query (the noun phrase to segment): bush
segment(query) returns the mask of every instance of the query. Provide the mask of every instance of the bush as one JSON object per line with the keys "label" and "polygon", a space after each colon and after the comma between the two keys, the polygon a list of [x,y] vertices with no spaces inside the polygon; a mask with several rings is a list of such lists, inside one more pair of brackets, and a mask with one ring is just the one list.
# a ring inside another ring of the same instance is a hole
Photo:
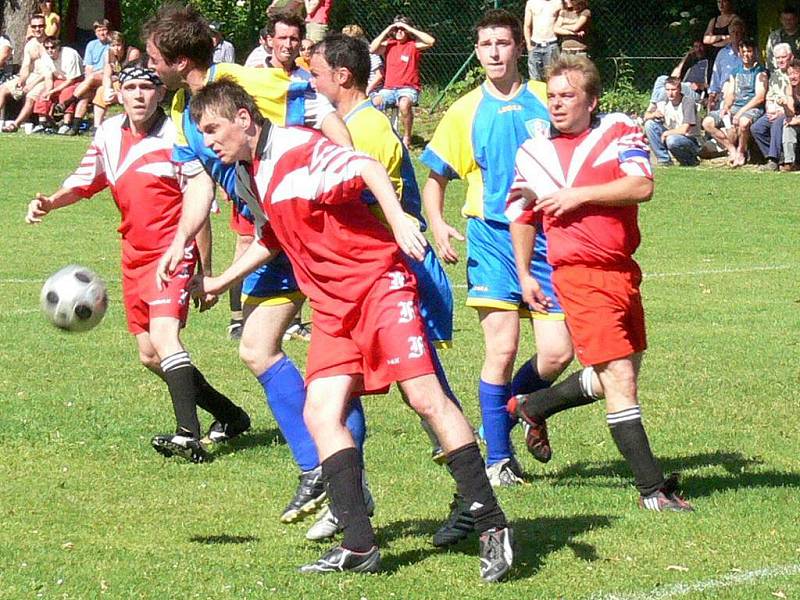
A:
{"label": "bush", "polygon": [[600,99],[600,112],[621,112],[631,115],[641,115],[648,106],[650,93],[640,91],[633,85],[633,76],[634,72],[629,62],[624,57],[615,63],[617,72],[614,84],[611,88],[603,92]]}

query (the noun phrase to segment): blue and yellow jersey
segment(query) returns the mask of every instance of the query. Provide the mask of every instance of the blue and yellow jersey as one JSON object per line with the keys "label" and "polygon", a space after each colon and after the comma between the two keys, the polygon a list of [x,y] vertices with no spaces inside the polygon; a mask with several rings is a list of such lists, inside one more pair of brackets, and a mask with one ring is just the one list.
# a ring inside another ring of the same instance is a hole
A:
{"label": "blue and yellow jersey", "polygon": [[[223,76],[231,79],[242,86],[254,99],[262,115],[276,125],[298,125],[309,124],[310,115],[307,100],[316,96],[308,81],[290,79],[283,70],[268,68],[247,68],[236,64],[220,63],[209,68],[206,84]],[[213,151],[204,144],[203,136],[190,114],[188,106],[190,97],[186,89],[180,89],[174,96],[171,109],[171,117],[177,129],[177,137],[172,160],[183,164],[198,161],[231,198],[235,200],[235,169],[233,165],[224,165]],[[327,115],[320,114],[320,120]]]}
{"label": "blue and yellow jersey", "polygon": [[504,214],[507,194],[514,177],[514,163],[517,148],[537,131],[549,131],[550,123],[546,103],[546,84],[536,81],[531,81],[524,84],[513,98],[503,99],[494,96],[485,83],[471,91],[454,103],[445,114],[421,157],[422,162],[434,172],[449,179],[466,179],[468,193],[461,213],[466,217],[474,217],[507,225],[509,221]]}
{"label": "blue and yellow jersey", "polygon": [[[427,226],[422,214],[420,193],[410,156],[407,150],[385,114],[374,107],[369,99],[365,99],[348,113],[343,119],[350,133],[355,149],[372,157],[385,167],[404,211],[418,221],[421,231],[425,230]],[[371,193],[365,191],[365,200],[372,203],[376,202]]]}

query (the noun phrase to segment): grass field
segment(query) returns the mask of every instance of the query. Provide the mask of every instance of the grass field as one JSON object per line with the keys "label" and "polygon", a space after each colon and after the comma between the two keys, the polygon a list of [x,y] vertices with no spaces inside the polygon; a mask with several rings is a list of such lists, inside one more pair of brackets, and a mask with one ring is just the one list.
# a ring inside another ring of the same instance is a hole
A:
{"label": "grass field", "polygon": [[[184,340],[209,380],[247,408],[255,419],[253,432],[218,452],[214,463],[199,466],[161,458],[148,447],[151,435],[170,430],[174,423],[165,387],[138,365],[132,338],[125,331],[118,270],[117,213],[108,193],[52,215],[38,228],[22,223],[26,205],[36,191],[54,191],[75,166],[89,140],[17,135],[0,136],[0,228],[0,436],[0,598],[530,598],[630,599],[659,598],[800,598],[798,383],[800,315],[800,206],[797,175],[676,168],[657,171],[656,196],[640,213],[644,242],[637,256],[646,274],[644,288],[650,343],[641,379],[641,398],[652,445],[667,471],[681,470],[685,495],[697,508],[693,515],[657,514],[638,510],[632,481],[608,433],[600,404],[552,418],[553,460],[544,467],[527,455],[518,432],[515,437],[530,484],[498,493],[515,529],[519,552],[510,581],[494,587],[479,581],[476,538],[445,552],[431,547],[430,536],[446,515],[452,488],[447,472],[431,463],[426,438],[396,393],[366,400],[369,428],[367,463],[378,506],[374,521],[383,549],[385,572],[375,576],[300,577],[295,568],[328,548],[303,540],[308,521],[285,527],[277,518],[294,489],[296,472],[255,381],[239,362],[235,345],[224,336],[228,315],[224,307],[191,318]],[[37,311],[40,283],[54,270],[73,261],[93,267],[110,283],[111,307],[103,324],[86,335],[67,335],[47,325]],[[464,266],[448,267],[458,297],[456,347],[442,358],[471,419],[477,421],[476,387],[483,347],[474,314],[465,308]],[[222,216],[214,219],[218,269],[229,263],[233,241]],[[453,184],[448,204],[452,223],[464,225],[457,213],[462,187]],[[302,365],[305,345],[292,341],[285,348]],[[534,351],[526,328],[522,356]]]}

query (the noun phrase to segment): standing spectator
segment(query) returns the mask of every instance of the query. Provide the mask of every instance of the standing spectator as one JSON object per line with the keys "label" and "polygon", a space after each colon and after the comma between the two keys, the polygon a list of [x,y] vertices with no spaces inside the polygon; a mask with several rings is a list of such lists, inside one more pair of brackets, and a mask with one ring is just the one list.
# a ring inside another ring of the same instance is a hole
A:
{"label": "standing spectator", "polygon": [[707,55],[705,46],[699,37],[692,42],[692,47],[675,67],[671,73],[671,76],[677,77],[683,82],[689,83],[695,93],[698,97],[707,89],[711,79],[712,73],[712,66]]}
{"label": "standing spectator", "polygon": [[273,17],[277,14],[286,13],[296,14],[302,18],[305,12],[304,0],[272,0],[272,1],[266,10],[266,17]]}
{"label": "standing spectator", "polygon": [[788,43],[778,43],[773,50],[773,57],[777,67],[770,72],[766,100],[765,113],[752,126],[752,134],[762,154],[768,160],[759,170],[772,171],[778,171],[783,145],[783,132],[786,115],[785,106],[793,106],[792,91],[788,75],[788,67],[793,58],[791,47]]}
{"label": "standing spectator", "polygon": [[658,102],[655,106],[651,105],[645,115],[644,129],[659,166],[668,166],[672,164],[671,153],[682,166],[694,166],[698,164],[698,155],[700,148],[698,141],[699,130],[697,116],[697,108],[693,98],[682,94],[680,79],[670,76],[665,83],[666,101]]}
{"label": "standing spectator", "polygon": [[313,41],[306,37],[301,42],[299,55],[296,61],[295,60],[297,66],[307,71],[310,71],[310,59],[312,54],[312,50],[315,44]]}
{"label": "standing spectator", "polygon": [[[641,240],[638,224],[638,205],[652,198],[654,184],[647,148],[640,129],[624,114],[595,115],[600,95],[600,77],[597,68],[586,57],[562,56],[552,67],[547,82],[548,107],[553,131],[538,132],[524,142],[516,154],[514,181],[510,189],[508,215],[524,300],[535,310],[544,311],[548,299],[535,279],[525,273],[533,251],[533,229],[542,222],[547,239],[547,258],[553,269],[553,284],[562,305],[576,353],[582,364],[593,367],[606,401],[606,418],[612,439],[633,474],[641,508],[658,512],[665,511],[689,512],[694,509],[676,493],[677,476],[666,477],[653,454],[642,421],[638,393],[638,378],[643,354],[647,347],[645,317],[640,290],[642,273],[633,256]],[[534,426],[541,418],[576,406],[561,397],[566,381],[533,396],[549,394],[546,403],[526,397],[512,399],[508,408]]]}
{"label": "standing spectator", "polygon": [[783,148],[784,164],[780,166],[782,171],[793,171],[797,170],[797,153],[798,131],[800,128],[800,60],[794,58],[788,67],[788,76],[791,87],[791,99],[784,105],[785,115],[785,126],[783,132]]}
{"label": "standing spectator", "polygon": [[33,105],[38,94],[32,95],[31,92],[36,85],[42,82],[44,78],[41,72],[41,62],[51,62],[43,46],[45,23],[44,15],[36,14],[31,16],[29,23],[29,28],[34,34],[27,40],[23,50],[23,55],[19,73],[17,77],[12,77],[0,86],[0,110],[4,106],[9,97],[19,101],[25,96],[25,102],[17,117],[14,121],[7,121],[4,125],[2,132],[14,132],[18,130],[19,126],[29,118],[33,110]]}
{"label": "standing spectator", "polygon": [[737,167],[745,164],[751,125],[762,116],[767,84],[766,69],[755,60],[756,46],[754,40],[746,40],[740,43],[741,56],[743,64],[732,73],[726,85],[724,100],[721,110],[710,112],[703,122],[703,129],[728,151],[730,166]]}
{"label": "standing spectator", "polygon": [[740,53],[740,45],[745,33],[745,27],[743,21],[737,19],[731,22],[728,28],[730,42],[722,48],[717,51],[714,61],[709,91],[708,105],[710,110],[718,107],[718,101],[722,93],[722,87],[728,80],[732,72],[743,65]]}
{"label": "standing spectator", "polygon": [[306,27],[308,38],[315,42],[321,41],[326,35],[329,25],[330,14],[332,6],[333,0],[304,0],[306,15]]}
{"label": "standing spectator", "polygon": [[[381,85],[384,80],[383,63],[381,56],[373,52],[369,52],[370,64],[370,72],[366,92],[370,97]],[[365,33],[359,25],[354,24],[343,26],[342,34],[364,40],[368,44]]]}
{"label": "standing spectator", "polygon": [[121,24],[121,15],[120,0],[70,0],[67,4],[67,9],[64,26],[65,40],[75,49],[83,55],[88,44],[95,37],[94,24],[100,21],[107,20],[109,23],[108,27],[119,31]]}
{"label": "standing spectator", "polygon": [[268,27],[266,26],[259,31],[259,45],[251,51],[246,60],[243,66],[255,68],[265,68],[270,59],[270,51],[268,43]]}
{"label": "standing spectator", "polygon": [[561,53],[588,55],[588,36],[591,19],[591,12],[588,8],[588,0],[564,0],[564,5],[559,14],[554,30],[559,37]]}
{"label": "standing spectator", "polygon": [[797,8],[787,5],[781,12],[780,17],[781,27],[770,32],[766,46],[766,68],[770,71],[780,68],[775,58],[775,48],[780,44],[785,43],[789,45],[791,53],[796,56],[800,56],[800,31],[798,28],[798,17]]}
{"label": "standing spectator", "polygon": [[209,27],[211,30],[214,47],[213,54],[213,64],[226,63],[235,63],[235,49],[231,42],[224,39],[224,35],[221,29],[220,23],[216,22],[210,22]]}
{"label": "standing spectator", "polygon": [[435,43],[433,36],[414,27],[411,20],[406,16],[398,15],[388,27],[383,30],[370,44],[370,51],[384,57],[386,67],[384,86],[372,99],[375,106],[382,109],[397,105],[403,125],[403,142],[406,147],[410,147],[413,127],[413,106],[417,104],[420,91],[420,62],[422,52],[432,47]]}
{"label": "standing spectator", "polygon": [[40,12],[45,18],[45,36],[50,37],[59,38],[61,30],[61,17],[54,11],[52,0],[45,0],[39,3],[39,7]]}
{"label": "standing spectator", "polygon": [[558,56],[559,49],[555,26],[563,6],[561,0],[526,0],[523,31],[528,53],[528,66],[530,79],[543,81],[546,67]]}
{"label": "standing spectator", "polygon": [[713,63],[719,51],[731,42],[730,25],[737,20],[742,20],[733,12],[733,0],[717,0],[718,9],[720,14],[709,21],[703,37],[703,42],[708,48],[709,61]]}
{"label": "standing spectator", "polygon": [[[44,47],[52,62],[48,63],[41,92],[34,104],[34,114],[38,116],[39,123],[31,132],[43,132],[51,122],[52,111],[56,102],[62,102],[67,98],[71,97],[74,90],[83,75],[83,67],[80,55],[77,51],[69,47],[61,47],[60,39],[53,37],[47,37],[44,41]],[[63,115],[62,133],[69,129],[73,118],[74,106]]]}
{"label": "standing spectator", "polygon": [[109,49],[103,69],[103,83],[97,90],[92,102],[94,109],[94,126],[97,127],[103,121],[108,106],[117,103],[119,86],[118,75],[125,66],[140,60],[141,52],[136,48],[127,44],[123,34],[117,31],[112,31],[109,36]]}

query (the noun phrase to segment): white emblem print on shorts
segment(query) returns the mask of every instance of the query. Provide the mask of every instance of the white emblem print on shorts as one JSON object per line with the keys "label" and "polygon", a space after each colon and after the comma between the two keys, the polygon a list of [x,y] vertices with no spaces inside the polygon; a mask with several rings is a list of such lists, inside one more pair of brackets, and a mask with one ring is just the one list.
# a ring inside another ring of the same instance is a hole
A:
{"label": "white emblem print on shorts", "polygon": [[425,351],[425,347],[422,336],[410,336],[408,339],[410,345],[410,349],[408,357],[410,359],[414,359],[419,358],[423,356]]}
{"label": "white emblem print on shorts", "polygon": [[408,301],[401,301],[396,304],[400,309],[400,315],[398,323],[408,323],[413,321],[415,315],[414,310],[414,303],[413,299]]}
{"label": "white emblem print on shorts", "polygon": [[390,290],[395,290],[403,288],[405,284],[405,274],[401,272],[389,272],[388,274],[391,280],[390,285]]}

